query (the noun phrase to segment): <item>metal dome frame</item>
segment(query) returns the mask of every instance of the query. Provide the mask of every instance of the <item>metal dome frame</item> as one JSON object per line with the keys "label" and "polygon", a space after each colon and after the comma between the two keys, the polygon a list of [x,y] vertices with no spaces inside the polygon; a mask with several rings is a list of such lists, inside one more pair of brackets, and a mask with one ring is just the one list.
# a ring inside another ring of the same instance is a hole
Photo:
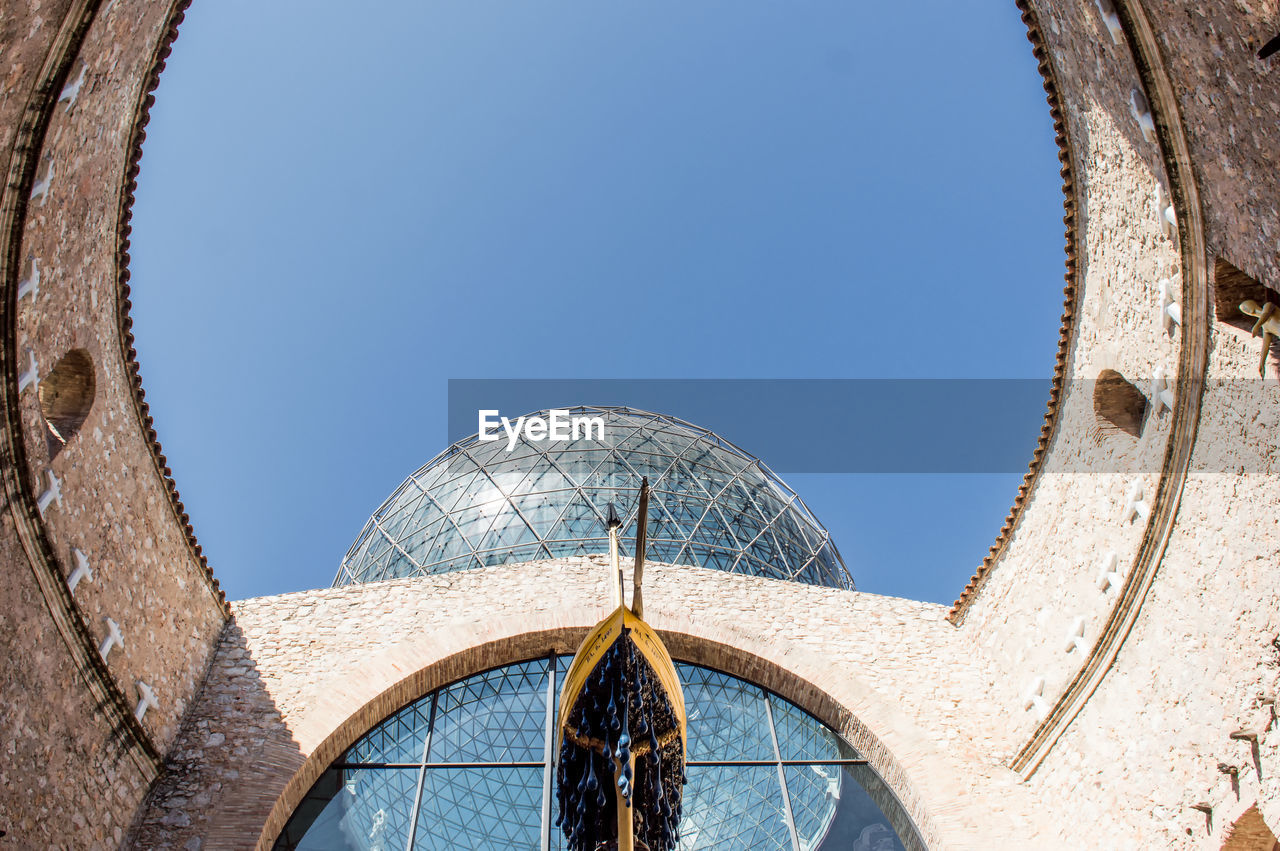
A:
{"label": "metal dome frame", "polygon": [[[449,446],[412,474],[373,513],[340,564],[333,586],[503,564],[606,552],[605,502],[634,506],[642,474],[653,482],[650,559],[853,590],[857,587],[830,536],[798,494],[759,459],[709,429],[678,418],[632,407],[582,405],[560,409],[572,416],[605,416],[626,433],[603,441],[584,439],[569,444],[521,439],[513,452],[474,434]],[[635,528],[634,507],[623,518],[623,530]],[[590,460],[590,468],[572,469],[570,461]],[[544,409],[526,417],[548,414]]]}

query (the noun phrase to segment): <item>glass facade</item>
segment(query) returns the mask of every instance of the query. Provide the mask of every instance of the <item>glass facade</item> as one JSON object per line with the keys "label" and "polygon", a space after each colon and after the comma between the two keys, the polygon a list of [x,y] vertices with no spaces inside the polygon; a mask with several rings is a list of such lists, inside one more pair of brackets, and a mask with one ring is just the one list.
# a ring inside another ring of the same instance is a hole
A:
{"label": "glass facade", "polygon": [[[570,656],[555,656],[507,666],[465,679],[411,703],[372,729],[327,770],[298,807],[274,847],[310,851],[384,851],[410,849],[493,851],[563,849],[562,834],[555,825],[553,718]],[[685,693],[688,717],[688,773],[680,851],[780,849],[784,851],[899,851],[925,848],[910,820],[875,771],[833,731],[796,706],[752,684],[706,668],[683,664],[677,666]]]}
{"label": "glass facade", "polygon": [[795,493],[757,459],[709,431],[671,417],[625,408],[581,407],[567,410],[570,417],[599,418],[605,429],[567,441],[521,439],[509,451],[507,440],[483,441],[476,435],[453,445],[407,479],[370,518],[339,567],[334,586],[548,558],[608,552],[604,518],[611,500],[623,514],[623,556],[635,537],[635,509],[641,476],[648,476],[651,488],[648,557],[652,561],[708,567],[732,572],[852,589],[855,583],[828,534]]}

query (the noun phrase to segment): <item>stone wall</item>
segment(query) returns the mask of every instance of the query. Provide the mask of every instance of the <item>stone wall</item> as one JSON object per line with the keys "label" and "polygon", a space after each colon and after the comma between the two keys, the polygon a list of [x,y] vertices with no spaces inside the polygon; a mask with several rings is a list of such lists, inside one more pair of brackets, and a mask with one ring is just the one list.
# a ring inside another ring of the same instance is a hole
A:
{"label": "stone wall", "polygon": [[[1147,847],[1219,847],[1223,834],[1242,810],[1256,802],[1267,824],[1280,826],[1280,753],[1271,710],[1280,682],[1280,594],[1276,436],[1280,389],[1274,377],[1264,382],[1256,378],[1258,341],[1242,339],[1233,328],[1215,326],[1192,468],[1180,493],[1177,519],[1142,609],[1110,673],[1028,783],[1054,812],[1054,840],[1103,845],[1120,838],[1140,838]],[[1070,810],[1052,804],[1070,800]]]}
{"label": "stone wall", "polygon": [[[1131,487],[1138,482],[1147,505],[1153,506],[1173,429],[1173,411],[1158,410],[1149,387],[1157,368],[1176,381],[1184,332],[1178,325],[1167,331],[1160,312],[1159,281],[1180,282],[1182,267],[1176,231],[1166,227],[1158,201],[1171,198],[1171,181],[1163,166],[1160,147],[1133,115],[1134,90],[1149,100],[1127,45],[1115,43],[1093,1],[1035,9],[1038,33],[1053,58],[1052,79],[1066,128],[1077,195],[1074,226],[1076,307],[1055,431],[1032,492],[1002,555],[964,611],[963,626],[966,636],[999,673],[999,699],[1007,717],[1006,736],[997,746],[1011,759],[1044,718],[1047,710],[1027,697],[1035,689],[1050,706],[1085,666],[1114,610],[1123,603],[1122,580],[1130,576],[1156,515],[1125,517]],[[1094,393],[1102,370],[1116,370],[1149,398],[1139,437],[1105,428],[1095,412]],[[1114,552],[1118,580],[1104,591],[1097,575]]]}
{"label": "stone wall", "polygon": [[1224,258],[1273,289],[1280,288],[1280,210],[1276,164],[1280,161],[1280,88],[1278,59],[1260,60],[1255,56],[1262,44],[1280,33],[1280,4],[1275,0],[1222,0],[1210,3],[1150,3],[1148,11],[1161,58],[1172,79],[1203,201],[1208,256]]}
{"label": "stone wall", "polygon": [[[223,637],[206,689],[184,726],[168,776],[151,798],[136,843],[142,847],[268,848],[296,805],[325,768],[372,725],[411,700],[439,686],[494,666],[555,652],[572,653],[589,628],[607,613],[610,596],[604,557],[554,560],[257,599],[240,603]],[[935,847],[1006,847],[1022,833],[1016,814],[1027,812],[1015,774],[988,759],[992,749],[954,733],[966,712],[993,708],[971,698],[989,690],[986,674],[969,658],[941,606],[689,567],[646,566],[646,616],[662,633],[675,657],[726,671],[771,688],[836,727],[871,760],[917,820],[927,841]]]}
{"label": "stone wall", "polygon": [[[0,688],[9,733],[0,800],[0,828],[27,846],[111,847],[120,844],[199,684],[228,610],[192,542],[151,435],[120,317],[128,312],[120,285],[129,187],[126,178],[134,154],[139,111],[162,45],[168,41],[174,10],[164,3],[116,2],[35,2],[6,8],[0,21],[9,69],[0,103],[8,178],[3,194],[5,381],[3,576],[0,586],[0,651],[7,660]],[[78,360],[72,381],[59,383],[55,368],[73,350]],[[91,388],[81,401],[67,387],[91,375]],[[76,416],[54,418],[62,433],[51,430],[41,406]],[[150,692],[155,700],[141,713],[138,702]],[[113,630],[121,638],[101,654]],[[71,576],[82,568],[72,592]]]}
{"label": "stone wall", "polygon": [[[688,569],[653,571],[651,614],[678,657],[719,667],[775,689],[844,731],[877,765],[936,847],[1221,847],[1280,825],[1274,702],[1280,685],[1277,448],[1280,382],[1256,378],[1261,343],[1214,315],[1214,268],[1220,257],[1272,290],[1280,289],[1280,58],[1258,61],[1255,49],[1280,29],[1278,0],[1154,3],[1136,0],[1026,0],[1025,8],[1066,146],[1069,300],[1058,384],[1041,457],[991,558],[951,613],[924,604]],[[232,621],[188,527],[141,397],[128,329],[128,205],[148,95],[181,7],[133,0],[34,0],[1,12],[0,154],[8,176],[0,197],[3,399],[0,613],[0,700],[9,733],[0,767],[0,828],[24,845],[118,846],[135,818],[139,847],[237,847],[270,840],[323,767],[379,718],[429,689],[486,667],[572,646],[604,609],[599,566],[575,559],[243,602]],[[39,385],[72,350],[92,360],[93,401],[63,445],[42,414]],[[1121,433],[1097,419],[1092,381],[1107,369],[1125,376],[1148,400],[1140,434]],[[1169,378],[1167,409],[1151,383],[1158,369]],[[140,682],[157,697],[139,722]],[[71,592],[69,578],[81,562],[93,570]],[[101,658],[113,622],[124,641]]]}
{"label": "stone wall", "polygon": [[[1274,641],[1280,632],[1280,551],[1276,544],[1276,426],[1280,408],[1278,382],[1256,377],[1261,342],[1214,318],[1211,269],[1222,255],[1275,289],[1276,277],[1280,90],[1275,63],[1259,62],[1253,52],[1280,27],[1276,3],[1118,5],[1121,39],[1113,40],[1098,2],[1035,4],[1056,68],[1082,185],[1081,306],[1069,369],[1082,380],[1110,367],[1132,378],[1147,394],[1154,364],[1177,376],[1177,404],[1194,408],[1180,424],[1177,409],[1148,419],[1140,439],[1092,430],[1087,400],[1068,396],[1043,475],[1006,552],[966,614],[964,629],[995,665],[1009,720],[1011,760],[1041,803],[1035,837],[1046,847],[1218,847],[1251,804],[1273,828],[1280,822],[1275,785],[1277,736],[1270,728],[1280,660]],[[1155,281],[1177,272],[1184,325],[1164,331]],[[1165,233],[1148,200],[1158,183],[1176,204],[1178,232]],[[1142,134],[1128,99],[1133,86],[1142,89],[1153,111],[1154,140]],[[1125,522],[1128,482],[1140,480],[1151,517]],[[1096,583],[1107,553],[1117,553],[1117,583],[1101,591]],[[1027,690],[1043,676],[1048,707],[1025,709]],[[1067,649],[1076,617],[1084,617],[1084,651]]]}

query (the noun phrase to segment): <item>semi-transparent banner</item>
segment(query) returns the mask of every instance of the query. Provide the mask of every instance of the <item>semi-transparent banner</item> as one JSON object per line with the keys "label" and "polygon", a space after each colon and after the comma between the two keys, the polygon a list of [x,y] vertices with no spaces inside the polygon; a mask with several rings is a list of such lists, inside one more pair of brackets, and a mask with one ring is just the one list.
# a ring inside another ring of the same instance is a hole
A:
{"label": "semi-transparent banner", "polygon": [[[448,426],[450,443],[487,430],[486,438],[507,444],[512,440],[595,439],[597,430],[563,412],[555,422],[520,421],[535,412],[570,411],[577,406],[624,406],[676,417],[710,430],[757,457],[779,473],[1021,473],[1027,470],[1044,424],[1051,387],[1050,379],[453,379],[448,384]],[[1096,381],[1065,382],[1062,394],[1071,415],[1063,417],[1055,446],[1052,469],[1063,472],[1158,472],[1164,461],[1164,446],[1180,387],[1157,377],[1100,389]],[[1250,425],[1225,417],[1198,423],[1196,472],[1244,473],[1272,471],[1271,453],[1258,453],[1256,440],[1246,438]],[[1221,394],[1229,411],[1234,396],[1243,410],[1258,410],[1256,396],[1268,396],[1272,410],[1280,400],[1277,381],[1209,382],[1205,394]]]}

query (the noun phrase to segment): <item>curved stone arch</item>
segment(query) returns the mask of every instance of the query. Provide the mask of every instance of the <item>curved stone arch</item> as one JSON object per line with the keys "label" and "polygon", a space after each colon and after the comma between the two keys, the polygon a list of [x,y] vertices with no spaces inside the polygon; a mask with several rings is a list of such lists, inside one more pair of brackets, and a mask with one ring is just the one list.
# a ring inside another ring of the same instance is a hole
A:
{"label": "curved stone arch", "polygon": [[[990,815],[980,834],[975,822],[961,816],[969,787],[951,759],[923,731],[905,719],[898,706],[852,675],[825,689],[818,682],[831,667],[810,651],[784,644],[770,644],[744,631],[716,637],[689,622],[660,629],[675,659],[723,671],[777,693],[836,730],[861,752],[897,797],[929,847],[979,846],[994,834],[1014,835],[992,823],[999,815]],[[300,802],[328,766],[375,725],[410,702],[446,685],[493,668],[546,656],[573,653],[586,634],[588,626],[550,626],[546,617],[522,623],[505,635],[492,624],[476,626],[474,632],[460,632],[448,643],[465,645],[388,683],[375,678],[366,689],[334,695],[332,700],[315,704],[322,716],[339,719],[325,732],[323,722],[307,725],[312,735],[323,736],[291,774],[277,773],[263,793],[277,793],[256,840],[256,848],[268,851]],[[379,661],[380,670],[398,671],[411,660],[422,658],[421,641],[408,641]],[[244,844],[251,837],[210,834],[214,843]]]}
{"label": "curved stone arch", "polygon": [[1137,622],[1175,525],[1181,494],[1190,468],[1208,367],[1211,315],[1208,303],[1210,289],[1202,207],[1187,135],[1171,78],[1164,65],[1155,35],[1141,3],[1131,0],[1115,0],[1126,42],[1138,73],[1137,88],[1147,99],[1156,133],[1160,163],[1169,185],[1176,214],[1181,281],[1182,336],[1178,350],[1175,404],[1151,512],[1127,578],[1107,616],[1098,641],[1035,730],[1010,761],[1010,766],[1027,778],[1032,775],[1114,666],[1126,639]]}

